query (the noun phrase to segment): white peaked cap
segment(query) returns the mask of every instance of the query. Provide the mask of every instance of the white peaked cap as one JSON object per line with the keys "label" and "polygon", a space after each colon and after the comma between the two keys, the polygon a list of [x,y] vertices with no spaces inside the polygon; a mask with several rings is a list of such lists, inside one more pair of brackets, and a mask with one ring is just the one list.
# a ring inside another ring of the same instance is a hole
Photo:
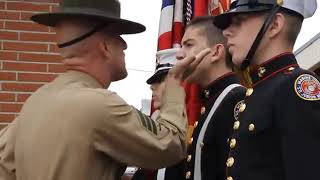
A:
{"label": "white peaked cap", "polygon": [[148,84],[151,84],[156,81],[161,77],[164,75],[166,75],[168,71],[172,68],[172,66],[176,64],[177,61],[176,56],[176,55],[180,48],[173,48],[169,49],[161,50],[156,53],[156,57],[157,63],[155,72],[147,81]]}
{"label": "white peaked cap", "polygon": [[167,49],[158,51],[156,54],[157,63],[157,67],[160,67],[155,70],[157,71],[163,69],[162,67],[161,69],[161,65],[170,64],[172,65],[169,69],[177,62],[176,55],[180,48],[170,48],[172,49]]}
{"label": "white peaked cap", "polygon": [[226,29],[231,23],[231,17],[236,14],[243,13],[257,12],[270,10],[277,6],[277,5],[285,9],[287,9],[299,14],[303,16],[303,18],[308,18],[314,15],[315,12],[317,8],[317,0],[254,0],[256,1],[248,0],[237,0],[232,2],[231,6],[229,11],[219,15],[215,17],[214,23],[218,28],[222,29]]}
{"label": "white peaked cap", "polygon": [[296,12],[300,14],[305,18],[309,18],[309,17],[313,16],[317,8],[317,1],[315,0],[283,0],[283,4],[281,6],[285,8],[289,9]]}

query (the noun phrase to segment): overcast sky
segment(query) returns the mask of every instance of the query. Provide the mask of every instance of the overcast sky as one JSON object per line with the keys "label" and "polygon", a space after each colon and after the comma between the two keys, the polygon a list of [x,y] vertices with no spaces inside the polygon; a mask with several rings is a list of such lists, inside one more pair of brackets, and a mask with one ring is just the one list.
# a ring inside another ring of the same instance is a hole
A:
{"label": "overcast sky", "polygon": [[[151,91],[145,81],[152,75],[155,67],[155,55],[157,46],[158,30],[161,5],[162,0],[141,0],[137,1],[129,0],[120,0],[121,4],[121,16],[123,18],[139,22],[145,25],[148,29],[143,33],[132,35],[123,36],[128,44],[128,49],[125,51],[126,55],[126,65],[129,74],[126,79],[112,83],[109,89],[117,93],[126,101],[137,108],[141,108],[141,99],[151,99]],[[298,38],[295,48],[296,50],[313,37],[320,32],[320,7],[313,17],[305,20],[303,24],[302,30]],[[320,0],[317,0],[319,8],[320,5]]]}

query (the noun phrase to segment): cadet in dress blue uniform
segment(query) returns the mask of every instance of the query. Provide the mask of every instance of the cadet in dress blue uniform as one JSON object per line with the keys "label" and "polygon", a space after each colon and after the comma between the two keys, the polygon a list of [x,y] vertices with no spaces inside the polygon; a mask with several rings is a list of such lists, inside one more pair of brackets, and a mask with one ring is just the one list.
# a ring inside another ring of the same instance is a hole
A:
{"label": "cadet in dress blue uniform", "polygon": [[239,120],[234,122],[233,128],[234,130],[229,142],[231,148],[226,162],[227,180],[319,180],[317,172],[318,168],[320,145],[320,88],[319,77],[312,72],[300,68],[292,52],[293,46],[300,30],[303,19],[312,16],[316,9],[317,5],[315,0],[254,0],[238,0],[230,11],[217,17],[214,22],[217,26],[221,28],[228,41],[229,51],[232,55],[234,63],[239,66],[246,82],[250,87],[247,91],[245,101],[240,107]]}
{"label": "cadet in dress blue uniform", "polygon": [[211,53],[202,61],[194,72],[189,77],[189,82],[199,84],[202,89],[201,96],[205,104],[201,109],[201,115],[199,119],[194,125],[193,135],[189,141],[188,154],[185,160],[175,166],[167,168],[166,170],[159,170],[156,178],[169,180],[176,179],[191,179],[218,180],[226,179],[225,170],[226,167],[225,162],[227,158],[229,147],[227,143],[227,139],[232,131],[232,124],[238,119],[238,109],[245,95],[246,90],[243,86],[239,85],[239,80],[232,71],[232,64],[230,59],[228,60],[226,49],[225,47],[226,41],[222,34],[222,31],[215,27],[212,23],[213,17],[200,17],[191,21],[187,26],[181,43],[182,47],[177,54],[177,58],[180,59],[193,55],[204,48],[211,48]]}

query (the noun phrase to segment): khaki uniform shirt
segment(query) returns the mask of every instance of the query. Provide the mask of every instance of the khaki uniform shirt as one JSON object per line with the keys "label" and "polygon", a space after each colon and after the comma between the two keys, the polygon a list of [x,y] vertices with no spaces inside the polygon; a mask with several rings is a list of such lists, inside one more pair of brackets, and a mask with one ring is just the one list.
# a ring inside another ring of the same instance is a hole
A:
{"label": "khaki uniform shirt", "polygon": [[0,154],[1,152],[0,161],[0,180],[14,180],[16,179],[15,174],[14,155],[14,150],[13,141],[10,140],[10,142],[7,140],[12,139],[13,139],[14,133],[16,131],[15,128],[17,127],[16,124],[17,121],[13,121],[12,123],[5,127],[0,131]]}
{"label": "khaki uniform shirt", "polygon": [[168,83],[165,92],[161,112],[155,122],[128,104],[115,93],[102,88],[98,82],[87,74],[75,71],[70,71],[61,75],[52,82],[42,87],[30,97],[23,107],[19,116],[15,121],[8,134],[2,135],[0,145],[0,177],[6,175],[11,176],[13,172],[18,180],[110,180],[119,179],[127,165],[149,168],[159,168],[173,164],[184,158],[186,151],[186,145],[185,141],[187,124],[184,101],[185,95],[183,88],[177,85]]}

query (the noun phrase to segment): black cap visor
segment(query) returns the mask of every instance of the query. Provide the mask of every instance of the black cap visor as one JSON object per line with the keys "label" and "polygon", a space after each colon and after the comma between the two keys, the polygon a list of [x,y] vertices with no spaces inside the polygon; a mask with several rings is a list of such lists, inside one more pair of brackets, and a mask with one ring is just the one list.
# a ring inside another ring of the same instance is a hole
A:
{"label": "black cap visor", "polygon": [[165,79],[163,78],[168,74],[169,70],[170,69],[163,69],[165,70],[161,70],[157,72],[153,75],[146,81],[148,85],[149,83],[149,85],[151,84],[160,82]]}
{"label": "black cap visor", "polygon": [[247,6],[239,6],[223,14],[219,15],[214,18],[214,25],[220,29],[223,30],[229,27],[232,22],[232,16],[239,14],[249,13],[254,12],[258,12],[267,11],[272,9],[272,6],[268,5],[269,6],[263,5],[265,6],[260,5],[262,6],[255,6],[254,8],[250,8]]}

